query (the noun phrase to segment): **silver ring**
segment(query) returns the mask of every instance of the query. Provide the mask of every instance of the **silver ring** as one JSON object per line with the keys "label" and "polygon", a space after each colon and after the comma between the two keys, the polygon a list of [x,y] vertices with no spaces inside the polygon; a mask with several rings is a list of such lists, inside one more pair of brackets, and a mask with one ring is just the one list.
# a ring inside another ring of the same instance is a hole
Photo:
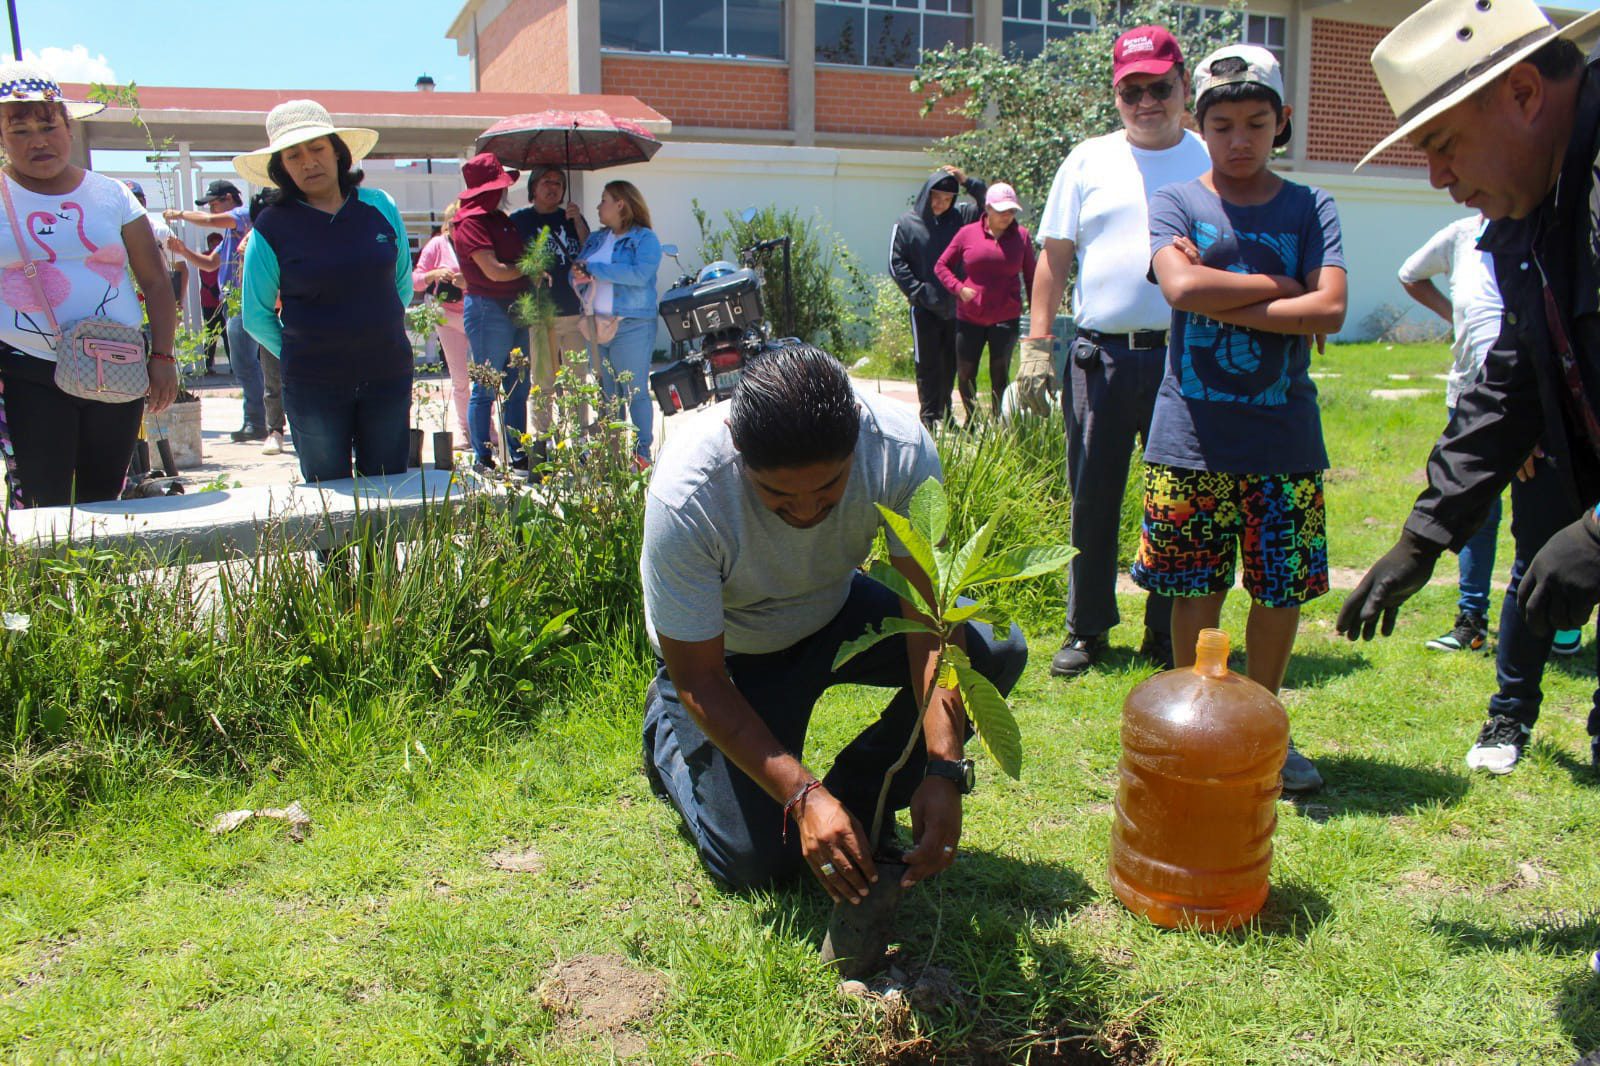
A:
{"label": "silver ring", "polygon": [[819,868],[822,875],[830,877],[835,875],[836,869],[831,862],[824,862]]}

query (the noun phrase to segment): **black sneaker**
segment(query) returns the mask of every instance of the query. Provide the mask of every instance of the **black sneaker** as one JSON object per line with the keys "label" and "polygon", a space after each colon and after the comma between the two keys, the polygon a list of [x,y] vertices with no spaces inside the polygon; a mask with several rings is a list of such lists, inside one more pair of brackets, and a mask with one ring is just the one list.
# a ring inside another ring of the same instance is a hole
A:
{"label": "black sneaker", "polygon": [[1461,611],[1456,618],[1453,628],[1450,632],[1426,642],[1426,647],[1433,650],[1448,651],[1481,651],[1487,646],[1488,629],[1486,617],[1469,611]]}
{"label": "black sneaker", "polygon": [[1073,678],[1086,672],[1102,657],[1108,645],[1105,636],[1081,636],[1069,634],[1061,647],[1052,659],[1050,670],[1052,677]]}
{"label": "black sneaker", "polygon": [[1496,775],[1508,774],[1514,769],[1531,735],[1531,727],[1506,715],[1492,715],[1486,721],[1475,744],[1465,758],[1469,769],[1482,769]]}
{"label": "black sneaker", "polygon": [[1164,670],[1174,669],[1173,645],[1170,632],[1162,633],[1147,627],[1138,653]]}
{"label": "black sneaker", "polygon": [[270,433],[266,428],[253,426],[246,424],[239,429],[230,433],[230,438],[237,443],[265,441]]}

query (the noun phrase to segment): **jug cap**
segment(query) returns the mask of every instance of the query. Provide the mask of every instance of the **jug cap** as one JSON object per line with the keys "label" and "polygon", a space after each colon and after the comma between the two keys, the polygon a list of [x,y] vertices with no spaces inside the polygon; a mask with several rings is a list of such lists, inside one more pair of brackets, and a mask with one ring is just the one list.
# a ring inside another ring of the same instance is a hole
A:
{"label": "jug cap", "polygon": [[1228,673],[1227,662],[1230,645],[1228,634],[1220,629],[1207,628],[1201,630],[1198,636],[1196,648],[1195,672],[1208,677],[1225,677]]}

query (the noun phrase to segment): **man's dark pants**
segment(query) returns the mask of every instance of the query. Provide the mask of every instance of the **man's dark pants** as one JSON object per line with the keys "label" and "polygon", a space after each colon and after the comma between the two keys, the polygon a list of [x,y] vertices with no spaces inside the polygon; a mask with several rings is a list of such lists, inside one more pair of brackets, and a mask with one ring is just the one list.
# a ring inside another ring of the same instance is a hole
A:
{"label": "man's dark pants", "polygon": [[[1165,368],[1166,348],[1132,350],[1124,345],[1094,343],[1080,336],[1070,342],[1067,363],[1068,388],[1063,392],[1069,485],[1071,492],[1071,541],[1080,553],[1070,562],[1066,630],[1077,636],[1103,636],[1120,621],[1115,593],[1121,511],[1135,439],[1147,441],[1156,395]],[[1170,633],[1171,597],[1150,594],[1146,601],[1144,624],[1158,634]]]}
{"label": "man's dark pants", "polygon": [[[883,777],[902,752],[920,711],[910,688],[905,637],[890,637],[833,671],[832,664],[839,647],[889,617],[900,617],[899,599],[893,592],[857,573],[845,605],[827,625],[788,648],[767,654],[727,656],[728,676],[786,750],[800,756],[815,702],[831,685],[857,684],[899,689],[880,716],[837,755],[823,783],[869,832]],[[785,842],[783,809],[712,743],[683,707],[664,666],[646,693],[643,739],[645,759],[653,764],[671,801],[678,809],[709,873],[734,889],[754,888],[790,878],[804,870],[798,834],[791,825]],[[986,624],[964,626],[968,654],[974,667],[1006,694],[1023,673],[1028,651],[1021,631],[1015,626],[1001,639]],[[888,810],[905,809],[924,775],[927,749],[919,742],[891,786]]]}
{"label": "man's dark pants", "polygon": [[[1540,638],[1526,623],[1516,601],[1523,575],[1539,550],[1556,533],[1577,518],[1555,471],[1541,470],[1530,481],[1511,481],[1512,525],[1515,553],[1504,603],[1500,614],[1496,656],[1498,691],[1489,699],[1488,714],[1507,716],[1532,727],[1539,717],[1542,699],[1541,678],[1551,651],[1553,633]],[[1591,708],[1587,729],[1591,737],[1600,733],[1600,713]],[[1600,706],[1600,691],[1596,692],[1594,706]]]}
{"label": "man's dark pants", "polygon": [[915,357],[915,373],[921,420],[931,429],[951,416],[951,396],[957,374],[957,320],[953,317],[945,318],[923,307],[914,306],[910,309]]}

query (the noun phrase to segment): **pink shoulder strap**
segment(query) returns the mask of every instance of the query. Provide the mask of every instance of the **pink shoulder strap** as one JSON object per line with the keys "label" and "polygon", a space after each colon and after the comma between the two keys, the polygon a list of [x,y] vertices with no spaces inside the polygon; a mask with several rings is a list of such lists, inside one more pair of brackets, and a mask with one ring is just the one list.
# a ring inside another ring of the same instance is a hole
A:
{"label": "pink shoulder strap", "polygon": [[59,336],[60,328],[54,314],[52,305],[45,295],[37,275],[37,268],[28,251],[25,237],[17,219],[10,188],[11,182],[0,169],[0,194],[3,198],[7,215],[23,264],[23,271],[32,285],[36,297],[45,311],[52,330]]}

